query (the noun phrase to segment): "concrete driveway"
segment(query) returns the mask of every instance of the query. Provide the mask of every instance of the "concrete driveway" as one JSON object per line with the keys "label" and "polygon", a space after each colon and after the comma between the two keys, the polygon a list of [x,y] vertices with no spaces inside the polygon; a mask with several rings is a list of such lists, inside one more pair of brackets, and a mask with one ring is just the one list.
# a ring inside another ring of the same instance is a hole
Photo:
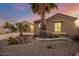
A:
{"label": "concrete driveway", "polygon": [[[19,33],[17,31],[16,33],[12,33],[4,34],[0,35],[0,40],[7,39],[5,38],[11,37],[15,37],[19,35]],[[28,35],[33,35],[35,33],[23,33],[25,36],[25,34]]]}

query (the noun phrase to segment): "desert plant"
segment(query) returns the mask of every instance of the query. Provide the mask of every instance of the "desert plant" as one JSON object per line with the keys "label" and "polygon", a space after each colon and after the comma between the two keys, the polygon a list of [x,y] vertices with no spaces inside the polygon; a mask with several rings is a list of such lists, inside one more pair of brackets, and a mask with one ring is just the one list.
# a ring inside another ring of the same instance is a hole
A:
{"label": "desert plant", "polygon": [[47,49],[52,49],[52,45],[47,45]]}
{"label": "desert plant", "polygon": [[16,27],[20,34],[20,36],[23,36],[23,32],[28,31],[26,32],[30,31],[30,26],[28,24],[24,24],[20,22],[18,23],[16,23]]}
{"label": "desert plant", "polygon": [[12,45],[13,44],[18,44],[18,42],[15,38],[11,37],[9,37],[8,44]]}
{"label": "desert plant", "polygon": [[79,34],[76,34],[72,36],[71,39],[75,42],[79,42]]}
{"label": "desert plant", "polygon": [[32,38],[36,40],[35,38],[40,36],[38,34],[34,34]]}
{"label": "desert plant", "polygon": [[11,23],[7,21],[6,21],[3,26],[3,28],[7,28],[11,30],[13,32],[17,31],[16,27]]}
{"label": "desert plant", "polygon": [[60,36],[57,34],[52,34],[50,33],[48,34],[49,38],[58,38]]}
{"label": "desert plant", "polygon": [[22,23],[16,23],[17,30],[18,30],[20,34],[18,35],[23,36],[23,31],[24,27]]}
{"label": "desert plant", "polygon": [[28,24],[24,24],[20,22],[15,24],[9,23],[11,22],[6,21],[3,26],[3,28],[7,28],[11,30],[13,32],[18,31],[20,34],[20,36],[23,36],[23,32],[28,31],[26,32],[30,31],[30,26]]}
{"label": "desert plant", "polygon": [[29,32],[30,30],[30,26],[27,24],[22,25],[24,26],[24,30],[22,31],[26,32],[25,31]]}
{"label": "desert plant", "polygon": [[57,34],[54,35],[55,38],[59,38],[59,35]]}

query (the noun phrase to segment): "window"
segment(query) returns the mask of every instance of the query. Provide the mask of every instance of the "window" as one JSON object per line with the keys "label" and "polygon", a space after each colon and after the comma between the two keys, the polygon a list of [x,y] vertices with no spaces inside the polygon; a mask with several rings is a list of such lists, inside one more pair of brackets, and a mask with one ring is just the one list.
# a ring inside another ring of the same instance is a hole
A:
{"label": "window", "polygon": [[61,22],[55,22],[54,25],[54,31],[57,32],[61,32]]}

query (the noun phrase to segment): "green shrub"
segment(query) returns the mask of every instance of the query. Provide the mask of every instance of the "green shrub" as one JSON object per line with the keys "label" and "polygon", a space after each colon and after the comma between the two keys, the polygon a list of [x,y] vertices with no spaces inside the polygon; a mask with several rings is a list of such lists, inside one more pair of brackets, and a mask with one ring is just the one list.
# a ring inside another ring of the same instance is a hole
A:
{"label": "green shrub", "polygon": [[60,35],[54,34],[49,34],[49,38],[58,38],[59,36]]}
{"label": "green shrub", "polygon": [[79,34],[75,34],[77,35],[74,35],[70,38],[75,42],[79,42]]}
{"label": "green shrub", "polygon": [[49,49],[52,49],[52,46],[51,45],[47,45],[48,50]]}
{"label": "green shrub", "polygon": [[18,44],[18,42],[15,38],[11,37],[9,37],[8,44]]}
{"label": "green shrub", "polygon": [[57,38],[60,36],[57,34],[55,34],[54,37]]}

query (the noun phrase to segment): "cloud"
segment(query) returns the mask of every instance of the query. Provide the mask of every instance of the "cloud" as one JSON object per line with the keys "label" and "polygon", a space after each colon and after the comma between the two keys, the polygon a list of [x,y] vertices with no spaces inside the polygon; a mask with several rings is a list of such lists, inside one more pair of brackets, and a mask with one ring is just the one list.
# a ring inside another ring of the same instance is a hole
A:
{"label": "cloud", "polygon": [[30,6],[28,4],[20,3],[18,4],[10,4],[16,9],[22,11],[26,11],[30,9]]}
{"label": "cloud", "polygon": [[[5,10],[5,12],[0,11],[0,20],[9,20],[13,22],[14,20],[14,22],[17,21],[23,21],[24,20],[32,22],[32,21],[40,19],[40,16],[36,14],[33,14],[31,11],[30,6],[26,3],[27,4],[21,3],[17,4],[19,3],[16,3],[12,4],[14,3],[10,4],[12,9],[8,11]],[[56,5],[58,5],[58,10],[53,10],[48,14],[46,14],[46,18],[50,17],[56,13],[59,13],[57,12],[69,15],[71,15],[79,17],[79,3],[60,3]]]}

